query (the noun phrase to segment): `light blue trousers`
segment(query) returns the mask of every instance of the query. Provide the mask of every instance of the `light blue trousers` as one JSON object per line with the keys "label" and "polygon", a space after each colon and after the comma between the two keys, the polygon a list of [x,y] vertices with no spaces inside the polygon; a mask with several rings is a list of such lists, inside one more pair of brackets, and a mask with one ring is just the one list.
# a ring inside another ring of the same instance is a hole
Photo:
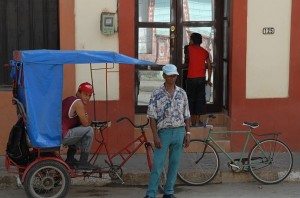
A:
{"label": "light blue trousers", "polygon": [[152,171],[151,171],[148,185],[148,189],[146,195],[151,197],[155,197],[157,192],[161,174],[168,151],[169,153],[169,160],[167,178],[164,189],[164,194],[169,195],[174,193],[174,188],[177,176],[178,169],[182,154],[183,150],[182,151],[184,136],[184,127],[179,127],[177,128],[169,128],[160,130],[158,134],[160,138],[162,144],[162,148],[159,149],[155,148],[154,153]]}
{"label": "light blue trousers", "polygon": [[77,148],[81,148],[81,152],[86,152],[87,154],[90,150],[93,142],[94,134],[94,129],[90,126],[85,127],[81,126],[77,127],[70,129],[69,130],[63,139],[62,142],[64,145],[76,145]]}

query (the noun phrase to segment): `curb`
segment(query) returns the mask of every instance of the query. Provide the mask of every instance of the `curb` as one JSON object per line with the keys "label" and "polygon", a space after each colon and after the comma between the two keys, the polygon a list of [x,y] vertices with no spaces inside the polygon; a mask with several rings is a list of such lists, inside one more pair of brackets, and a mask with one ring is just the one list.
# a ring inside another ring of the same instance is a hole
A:
{"label": "curb", "polygon": [[[250,173],[233,173],[229,171],[220,171],[211,183],[238,183],[257,182]],[[85,178],[79,177],[81,178],[72,178],[71,185],[78,186],[76,185],[87,186],[105,186],[113,184],[121,184],[121,182],[117,180],[111,180],[108,175],[103,175],[103,178],[97,178],[93,177]],[[148,181],[149,173],[143,172],[132,172],[124,174],[122,178],[125,186],[148,186]],[[7,188],[22,188],[22,185],[18,176],[14,174],[4,173],[0,170],[0,189]],[[292,171],[288,177],[283,182],[300,182],[300,171]],[[185,184],[179,180],[181,179],[177,179],[176,185],[180,185]]]}

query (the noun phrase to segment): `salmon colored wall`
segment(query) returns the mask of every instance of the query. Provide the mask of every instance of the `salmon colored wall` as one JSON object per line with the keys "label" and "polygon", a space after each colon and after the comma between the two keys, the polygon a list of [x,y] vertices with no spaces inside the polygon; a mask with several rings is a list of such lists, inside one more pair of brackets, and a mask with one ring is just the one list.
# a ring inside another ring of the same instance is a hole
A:
{"label": "salmon colored wall", "polygon": [[[293,151],[300,151],[299,137],[300,121],[299,123],[300,117],[299,111],[300,107],[300,92],[299,88],[300,80],[299,76],[300,70],[299,66],[300,62],[299,56],[300,50],[300,25],[299,21],[300,15],[300,2],[296,0],[293,0],[291,38],[290,70],[289,93],[289,98],[273,99],[245,99],[246,93],[245,89],[246,85],[246,55],[247,23],[247,0],[232,0],[231,37],[231,47],[230,84],[230,99],[229,112],[231,119],[231,129],[236,130],[247,129],[242,126],[243,121],[258,122],[260,123],[260,127],[254,131],[259,133],[279,131],[284,133],[279,137],[288,144]],[[240,137],[234,135],[232,138],[232,149],[237,150],[241,148],[243,142],[240,141]]]}
{"label": "salmon colored wall", "polygon": [[[75,48],[75,24],[74,5],[74,0],[60,0],[59,3],[59,8],[60,40],[60,49],[63,50],[74,50]],[[74,94],[75,80],[75,65],[65,65],[64,68],[64,82],[63,97],[66,97],[70,95]]]}
{"label": "salmon colored wall", "polygon": [[[300,15],[300,1],[293,0],[291,34],[290,72],[289,95],[288,99],[253,99],[249,100],[245,99],[246,75],[246,62],[247,0],[232,0],[232,7],[230,55],[231,62],[230,67],[229,114],[231,118],[231,129],[245,129],[242,125],[242,121],[259,121],[261,126],[256,131],[260,133],[274,131],[280,131],[284,133],[281,137],[282,140],[286,141],[293,151],[300,151],[299,137],[300,121],[300,116],[299,112],[300,106],[300,92],[299,88],[300,80],[299,76],[300,72],[300,60],[299,56],[300,50],[300,25],[299,21]],[[96,102],[97,110],[97,119],[102,120],[109,119],[113,121],[113,126],[106,133],[109,139],[110,148],[117,149],[133,138],[134,132],[131,126],[124,122],[116,124],[115,121],[119,116],[129,116],[132,120],[134,117],[134,67],[131,65],[120,65],[120,101],[100,102]],[[125,1],[119,1],[119,48],[121,53],[131,56],[134,56],[135,43],[134,38],[134,0],[127,0]],[[75,35],[74,0],[59,0],[60,12],[60,39],[61,49],[75,49]],[[0,91],[0,107],[1,111],[0,116],[1,135],[0,142],[0,154],[4,155],[8,135],[11,128],[16,120],[16,116],[14,107],[11,103],[11,92]],[[65,73],[64,96],[72,95],[75,89],[75,69],[73,65],[65,67]],[[241,143],[238,137],[233,137],[232,148],[236,150],[241,147]],[[92,104],[88,110],[91,115],[93,111]]]}
{"label": "salmon colored wall", "polygon": [[[133,120],[134,120],[135,110],[134,87],[134,65],[127,65],[121,64],[119,68],[120,88],[120,97],[119,101],[110,102],[108,108],[108,115],[114,126],[109,132],[109,142],[112,147],[111,148],[117,149],[123,146],[127,143],[134,138],[134,129],[129,123],[124,121],[120,123],[115,123],[115,120],[122,116],[126,116]],[[118,21],[119,49],[119,53],[134,57],[135,44],[134,37],[135,28],[134,23],[134,19],[135,1],[133,0],[118,1]],[[102,110],[103,112],[105,105],[104,103]]]}
{"label": "salmon colored wall", "polygon": [[[116,123],[115,121],[120,117],[125,116],[130,117],[133,121],[134,117],[134,65],[120,65],[119,69],[120,85],[120,101],[111,101],[107,102],[99,101],[95,102],[96,110],[96,120],[112,120],[112,127],[106,130],[105,132],[109,147],[113,151],[118,149],[128,143],[134,136],[134,130],[127,122]],[[118,16],[119,14],[119,48],[121,53],[131,56],[134,56],[134,0],[126,1],[119,1]],[[74,4],[74,0],[60,0],[60,39],[61,49],[75,49],[75,27]],[[66,65],[64,69],[65,74],[64,77],[64,97],[74,94],[75,86],[75,69],[74,65]],[[93,102],[91,102],[88,108],[89,115],[93,115]],[[96,146],[95,142],[93,148],[94,150]],[[131,13],[127,11],[131,9]]]}
{"label": "salmon colored wall", "polygon": [[[96,102],[97,120],[112,120],[112,127],[108,129],[105,133],[108,140],[109,148],[113,151],[125,146],[134,136],[134,130],[127,122],[116,123],[115,120],[122,116],[130,117],[133,121],[134,117],[134,65],[120,65],[120,101],[100,102]],[[125,1],[119,1],[119,48],[121,53],[134,57],[134,0],[127,0]],[[75,49],[75,31],[74,0],[59,0],[60,44],[60,50],[71,50]],[[5,150],[8,137],[10,130],[16,119],[15,107],[11,103],[11,91],[0,91],[0,110],[0,124],[1,128],[0,139],[0,155],[5,154]],[[66,97],[74,94],[75,89],[75,69],[74,65],[65,65],[64,72],[64,85],[63,96]],[[93,116],[93,106],[92,103],[88,108],[89,113]]]}
{"label": "salmon colored wall", "polygon": [[[120,93],[120,97],[119,101],[99,102],[101,101],[96,102],[97,112],[97,120],[108,120],[112,121],[112,127],[105,130],[105,135],[108,143],[109,149],[113,152],[125,146],[129,141],[133,140],[134,136],[134,129],[128,122],[124,121],[116,124],[116,120],[121,117],[126,116],[134,121],[135,110],[134,95],[134,65],[128,65],[120,64],[119,71]],[[128,0],[124,1],[118,1],[118,17],[119,53],[134,57],[134,0]],[[92,106],[89,106],[89,112],[93,112]],[[108,84],[109,87],[113,85]],[[94,150],[96,145],[94,143]]]}
{"label": "salmon colored wall", "polygon": [[0,94],[0,99],[1,97],[0,104],[0,155],[4,155],[5,154],[6,146],[10,131],[13,125],[17,120],[16,108],[13,104],[12,106],[12,92],[10,91],[1,91]]}

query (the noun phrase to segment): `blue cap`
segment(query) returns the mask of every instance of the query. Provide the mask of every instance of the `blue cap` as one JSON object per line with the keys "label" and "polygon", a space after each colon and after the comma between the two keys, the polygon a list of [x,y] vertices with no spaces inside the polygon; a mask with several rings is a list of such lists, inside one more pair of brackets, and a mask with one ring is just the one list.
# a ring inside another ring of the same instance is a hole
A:
{"label": "blue cap", "polygon": [[177,71],[177,67],[175,65],[171,64],[168,64],[164,66],[163,67],[162,69],[164,74],[167,75],[179,75],[179,73]]}

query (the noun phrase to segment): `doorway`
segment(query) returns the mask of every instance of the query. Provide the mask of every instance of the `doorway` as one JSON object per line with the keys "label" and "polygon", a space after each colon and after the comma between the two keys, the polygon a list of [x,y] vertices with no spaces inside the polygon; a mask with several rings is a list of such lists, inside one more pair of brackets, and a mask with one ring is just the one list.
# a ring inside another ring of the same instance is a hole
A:
{"label": "doorway", "polygon": [[223,66],[224,54],[224,47],[229,45],[223,43],[229,41],[223,38],[226,35],[224,31],[225,23],[229,18],[225,16],[230,6],[227,6],[230,0],[136,0],[136,50],[136,57],[142,60],[147,60],[157,63],[157,66],[136,66],[136,113],[145,113],[152,90],[163,83],[162,72],[161,70],[163,65],[171,63],[177,66],[180,75],[177,80],[177,85],[185,89],[186,83],[187,70],[184,59],[184,46],[189,43],[189,37],[191,33],[196,32],[201,34],[203,38],[202,46],[209,52],[213,67],[211,96],[207,101],[207,112],[220,112],[227,104],[227,97],[226,88],[228,76],[224,74]]}

